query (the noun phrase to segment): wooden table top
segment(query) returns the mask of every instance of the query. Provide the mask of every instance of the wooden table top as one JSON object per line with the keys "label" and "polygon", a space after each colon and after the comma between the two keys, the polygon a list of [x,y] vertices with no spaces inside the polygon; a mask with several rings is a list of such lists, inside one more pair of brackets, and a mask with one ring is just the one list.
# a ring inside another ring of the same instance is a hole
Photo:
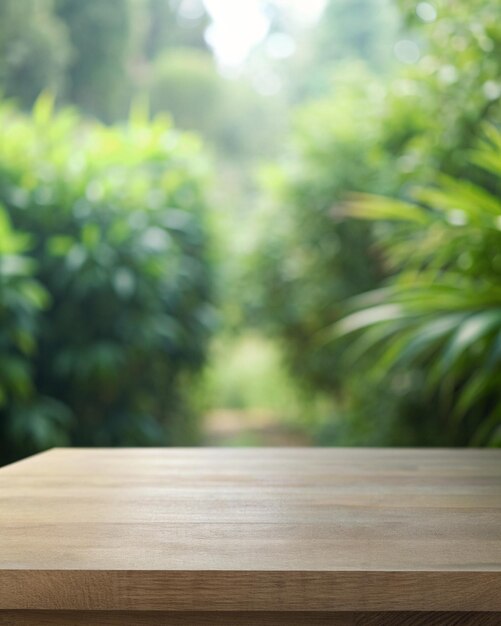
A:
{"label": "wooden table top", "polygon": [[0,609],[151,610],[266,610],[273,611],[386,610],[501,611],[501,450],[297,448],[225,449],[55,449],[0,469]]}

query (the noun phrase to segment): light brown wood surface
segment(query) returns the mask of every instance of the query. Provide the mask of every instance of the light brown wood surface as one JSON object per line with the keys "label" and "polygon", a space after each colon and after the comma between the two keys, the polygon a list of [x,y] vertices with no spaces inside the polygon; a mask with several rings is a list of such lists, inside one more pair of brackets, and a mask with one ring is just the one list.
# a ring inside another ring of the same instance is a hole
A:
{"label": "light brown wood surface", "polygon": [[55,449],[0,470],[0,609],[133,611],[501,611],[501,450],[265,449]]}

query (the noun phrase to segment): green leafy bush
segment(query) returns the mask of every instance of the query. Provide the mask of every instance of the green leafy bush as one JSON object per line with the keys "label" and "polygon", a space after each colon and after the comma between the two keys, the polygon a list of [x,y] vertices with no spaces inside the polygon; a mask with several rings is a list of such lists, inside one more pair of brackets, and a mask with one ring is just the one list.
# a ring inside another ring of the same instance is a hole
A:
{"label": "green leafy bush", "polygon": [[440,441],[450,445],[501,443],[500,367],[501,363],[501,258],[499,253],[501,242],[501,132],[489,129],[489,138],[474,155],[474,165],[479,165],[492,176],[491,191],[467,181],[444,177],[438,187],[420,189],[414,193],[421,204],[411,204],[383,198],[362,197],[352,204],[352,214],[372,220],[394,221],[401,226],[389,232],[385,246],[389,264],[398,272],[388,286],[359,298],[354,304],[356,310],[338,324],[337,331],[342,335],[363,331],[360,338],[350,347],[355,354],[369,353],[376,358],[376,367],[383,385],[406,373],[410,379],[418,372],[424,373],[420,392],[436,405],[432,415],[424,413],[421,420],[436,419],[441,430]]}
{"label": "green leafy bush", "polygon": [[[493,187],[492,176],[472,169],[467,157],[486,121],[497,123],[501,117],[499,77],[501,73],[501,11],[499,3],[474,2],[474,18],[470,2],[441,0],[431,6],[433,17],[419,18],[414,2],[401,1],[407,12],[409,28],[419,27],[409,35],[402,34],[403,44],[412,50],[417,62],[396,69],[391,75],[376,78],[356,65],[336,66],[331,95],[302,109],[299,114],[289,158],[271,177],[273,207],[265,224],[266,232],[258,252],[251,259],[256,294],[249,312],[283,343],[285,357],[292,372],[315,392],[325,392],[333,399],[332,412],[319,436],[321,443],[396,444],[428,444],[469,440],[468,428],[455,438],[444,429],[439,404],[420,392],[427,371],[417,368],[393,385],[384,385],[358,361],[356,367],[345,360],[349,337],[344,337],[335,343],[326,341],[326,331],[346,312],[346,301],[383,283],[397,269],[388,263],[383,251],[386,234],[395,232],[383,222],[354,222],[347,209],[347,199],[351,192],[366,192],[408,199],[412,185],[433,183],[439,173],[471,180],[487,191]],[[400,244],[403,254],[411,255],[410,243],[401,232]]]}
{"label": "green leafy bush", "polygon": [[[338,74],[335,84],[335,95],[304,107],[297,116],[292,156],[283,166],[268,172],[266,182],[273,195],[275,204],[263,221],[262,243],[250,260],[257,293],[253,300],[261,303],[261,309],[252,304],[248,307],[252,316],[282,340],[289,365],[294,374],[307,386],[332,392],[342,384],[345,374],[336,349],[318,342],[318,334],[342,315],[345,299],[376,286],[385,275],[370,225],[347,219],[344,204],[348,190],[389,193],[397,188],[400,176],[393,154],[386,145],[388,137],[383,131],[381,120],[386,113],[386,93],[377,80],[359,64],[351,64]],[[402,115],[393,118],[395,151],[403,140],[396,137],[400,130],[399,121],[409,128],[420,124],[419,116],[412,116],[405,105],[405,122]]]}
{"label": "green leafy bush", "polygon": [[[190,380],[203,364],[213,320],[211,301],[211,275],[207,230],[204,222],[206,165],[196,139],[176,132],[162,119],[149,123],[138,110],[124,127],[111,127],[83,123],[69,110],[54,114],[50,98],[44,96],[37,102],[32,117],[21,116],[5,104],[0,109],[0,201],[8,211],[16,239],[18,230],[30,236],[29,258],[36,262],[34,275],[50,298],[43,312],[26,311],[38,318],[25,377],[37,398],[25,406],[31,425],[37,421],[63,423],[65,440],[77,445],[165,444],[190,433],[189,404]],[[9,424],[11,457],[21,453],[18,416],[10,402],[3,407],[3,421]],[[43,437],[32,439],[32,450],[47,444]]]}
{"label": "green leafy bush", "polygon": [[[57,421],[43,419],[44,402],[41,397],[34,401],[35,393],[31,360],[37,345],[38,321],[38,311],[47,304],[47,293],[33,277],[34,263],[25,253],[29,240],[26,235],[14,232],[4,209],[0,206],[0,458],[10,458],[13,452],[8,448],[14,439],[20,453],[37,445],[46,446],[59,444],[67,442]],[[28,422],[27,418],[36,402],[41,417]]]}

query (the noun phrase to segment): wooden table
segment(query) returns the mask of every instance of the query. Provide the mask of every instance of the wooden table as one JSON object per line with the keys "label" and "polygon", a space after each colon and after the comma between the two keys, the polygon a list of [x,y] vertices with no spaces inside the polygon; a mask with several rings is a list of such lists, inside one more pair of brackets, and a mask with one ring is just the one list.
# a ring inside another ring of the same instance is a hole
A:
{"label": "wooden table", "polygon": [[0,470],[0,625],[80,625],[198,625],[428,625],[501,625],[501,450],[319,449],[54,449]]}

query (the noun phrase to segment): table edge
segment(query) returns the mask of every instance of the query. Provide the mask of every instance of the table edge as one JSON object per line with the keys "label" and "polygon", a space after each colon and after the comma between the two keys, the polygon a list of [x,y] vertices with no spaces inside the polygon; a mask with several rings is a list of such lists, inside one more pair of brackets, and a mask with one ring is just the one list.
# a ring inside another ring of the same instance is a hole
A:
{"label": "table edge", "polygon": [[224,571],[220,570],[198,571],[124,570],[0,570],[0,609],[98,610],[247,611],[255,610],[286,611],[501,611],[501,571],[438,572],[434,571]]}

